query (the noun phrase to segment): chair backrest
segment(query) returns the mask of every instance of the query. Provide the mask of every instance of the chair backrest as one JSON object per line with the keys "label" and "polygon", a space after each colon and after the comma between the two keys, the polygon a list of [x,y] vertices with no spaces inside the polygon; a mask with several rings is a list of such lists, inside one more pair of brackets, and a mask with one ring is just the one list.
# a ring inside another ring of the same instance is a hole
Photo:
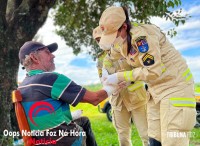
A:
{"label": "chair backrest", "polygon": [[[22,98],[21,94],[19,90],[14,90],[12,93],[12,102],[14,103],[15,109],[15,113],[17,118],[18,124],[20,131],[21,135],[22,134],[22,130],[29,132],[31,132],[26,116],[24,109],[21,103],[22,99]],[[31,142],[31,136],[28,136],[22,135],[24,143],[24,146],[34,146]]]}

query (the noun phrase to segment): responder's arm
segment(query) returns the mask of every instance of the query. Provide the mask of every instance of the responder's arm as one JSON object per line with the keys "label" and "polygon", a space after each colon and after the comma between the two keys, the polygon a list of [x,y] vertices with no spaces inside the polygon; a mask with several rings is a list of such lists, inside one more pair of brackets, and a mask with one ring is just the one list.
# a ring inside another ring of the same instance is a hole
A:
{"label": "responder's arm", "polygon": [[139,52],[137,57],[138,57],[140,65],[139,66],[139,67],[133,69],[133,70],[122,72],[108,76],[106,83],[113,83],[115,84],[121,81],[135,81],[142,80],[144,81],[153,80],[159,77],[162,73],[163,65],[161,61],[160,44],[160,39],[161,35],[163,38],[163,34],[160,33],[160,36],[152,35],[148,35],[147,33],[143,33],[145,34],[135,35],[138,36],[134,38],[134,39],[136,46],[137,51]]}

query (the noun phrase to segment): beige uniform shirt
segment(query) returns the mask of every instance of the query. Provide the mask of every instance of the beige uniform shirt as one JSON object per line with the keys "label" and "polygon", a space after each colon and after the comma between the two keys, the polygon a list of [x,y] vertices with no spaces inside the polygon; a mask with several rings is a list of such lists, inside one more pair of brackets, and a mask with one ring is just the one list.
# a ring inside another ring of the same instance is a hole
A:
{"label": "beige uniform shirt", "polygon": [[98,71],[99,78],[103,77],[102,76],[102,70],[103,64],[103,60],[105,57],[107,53],[108,52],[104,51],[98,55],[96,67],[97,67]]}
{"label": "beige uniform shirt", "polygon": [[182,58],[180,54],[168,40],[164,34],[163,34],[159,28],[154,25],[146,24],[131,28],[132,40],[132,48],[129,54],[127,56],[127,49],[118,48],[120,49],[114,51],[120,52],[127,59],[127,63],[134,67],[132,73],[133,81],[142,80],[148,83],[149,91],[157,104],[163,97],[166,97],[173,92],[181,90],[190,84],[193,84],[193,78],[191,73],[187,66],[186,61]]}
{"label": "beige uniform shirt", "polygon": [[[147,95],[146,91],[144,87],[144,82],[140,81],[133,84],[131,84],[129,89],[127,88],[123,89],[119,92],[118,93],[114,93],[110,98],[110,104],[112,105],[112,109],[121,111],[122,107],[122,103],[124,104],[128,111],[130,111],[139,107],[146,104],[147,102]],[[98,58],[97,65],[98,68],[103,67],[107,70],[109,74],[112,74],[121,71],[131,70],[134,68],[127,64],[125,57],[124,59],[120,54],[121,58],[117,61],[115,61],[111,60],[110,55],[107,54],[104,58],[103,61],[101,57]],[[132,89],[134,90],[131,90]]]}

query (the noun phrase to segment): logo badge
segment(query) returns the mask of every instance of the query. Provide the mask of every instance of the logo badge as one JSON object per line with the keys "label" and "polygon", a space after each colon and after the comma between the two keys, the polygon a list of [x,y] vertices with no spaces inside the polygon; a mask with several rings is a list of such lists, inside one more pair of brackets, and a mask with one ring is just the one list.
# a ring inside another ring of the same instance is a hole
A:
{"label": "logo badge", "polygon": [[132,47],[129,53],[130,55],[134,55],[138,52]]}
{"label": "logo badge", "polygon": [[142,59],[143,63],[145,66],[149,66],[155,63],[154,58],[153,56],[147,53],[146,53]]}
{"label": "logo badge", "polygon": [[36,117],[39,112],[42,111],[46,111],[50,113],[53,113],[55,111],[53,105],[48,102],[43,101],[40,101],[36,102],[30,107],[28,115],[32,124],[34,124],[36,127],[37,125],[33,119],[33,117]]}
{"label": "logo badge", "polygon": [[144,53],[146,53],[149,49],[148,42],[147,44],[146,36],[142,36],[140,37],[139,37],[135,40],[136,44],[136,45],[138,48],[139,52]]}

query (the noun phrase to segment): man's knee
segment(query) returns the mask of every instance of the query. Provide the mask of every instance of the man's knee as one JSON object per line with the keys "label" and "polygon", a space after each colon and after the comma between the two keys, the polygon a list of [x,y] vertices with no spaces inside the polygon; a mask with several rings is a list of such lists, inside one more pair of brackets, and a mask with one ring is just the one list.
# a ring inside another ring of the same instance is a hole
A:
{"label": "man's knee", "polygon": [[82,116],[84,117],[81,117],[73,121],[76,123],[80,126],[84,128],[85,127],[90,127],[91,123],[90,125],[90,121],[88,117]]}

